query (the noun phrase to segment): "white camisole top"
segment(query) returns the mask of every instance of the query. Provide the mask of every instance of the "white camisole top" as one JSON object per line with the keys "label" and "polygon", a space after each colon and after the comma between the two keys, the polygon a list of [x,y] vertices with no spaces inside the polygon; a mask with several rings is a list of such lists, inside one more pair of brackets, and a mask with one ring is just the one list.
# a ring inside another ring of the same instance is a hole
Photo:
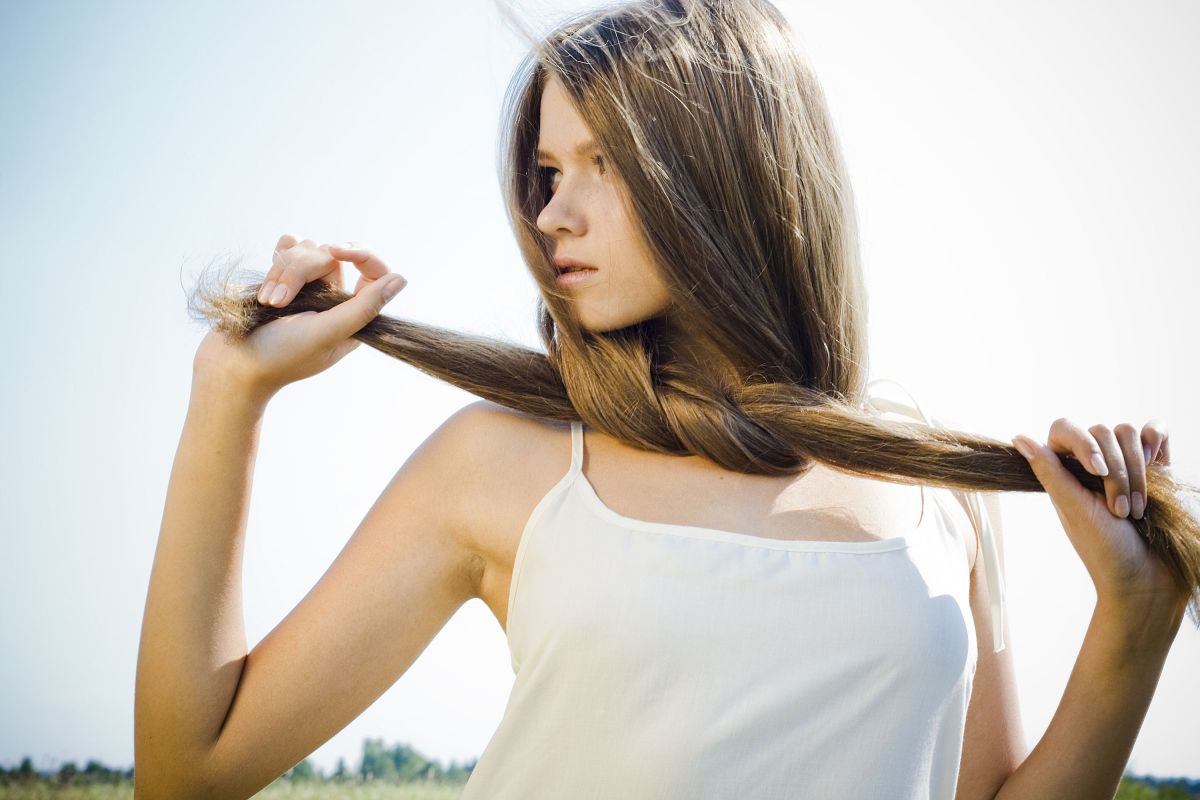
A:
{"label": "white camisole top", "polygon": [[[515,680],[502,718],[460,796],[463,800],[661,800],[889,798],[953,800],[978,652],[969,595],[969,550],[942,504],[953,501],[951,490],[924,486],[920,523],[906,535],[866,542],[782,540],[711,528],[650,522],[624,516],[605,506],[582,471],[584,440],[582,424],[573,422],[571,467],[532,510],[516,551],[507,611],[507,637]],[[972,506],[983,518],[981,558],[996,558],[985,514],[975,500]],[[992,593],[993,619],[1001,615],[1003,591]]]}

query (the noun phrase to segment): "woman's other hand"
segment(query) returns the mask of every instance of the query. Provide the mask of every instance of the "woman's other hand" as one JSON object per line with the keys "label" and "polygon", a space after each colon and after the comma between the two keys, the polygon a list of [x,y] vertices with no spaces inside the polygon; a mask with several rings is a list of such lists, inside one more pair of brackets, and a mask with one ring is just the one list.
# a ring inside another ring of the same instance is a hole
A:
{"label": "woman's other hand", "polygon": [[[1100,423],[1086,429],[1062,417],[1052,424],[1046,445],[1025,436],[1013,437],[1013,444],[1028,459],[1032,469],[1050,497],[1070,541],[1085,566],[1097,590],[1098,601],[1108,606],[1135,609],[1164,609],[1181,613],[1189,594],[1181,592],[1164,562],[1150,549],[1129,518],[1142,518],[1147,500],[1147,466],[1170,466],[1168,432],[1163,424],[1152,419],[1139,430],[1129,423],[1120,423],[1111,429]],[[1060,461],[1059,453],[1072,456],[1092,474],[1103,478],[1104,494],[1085,487]]]}

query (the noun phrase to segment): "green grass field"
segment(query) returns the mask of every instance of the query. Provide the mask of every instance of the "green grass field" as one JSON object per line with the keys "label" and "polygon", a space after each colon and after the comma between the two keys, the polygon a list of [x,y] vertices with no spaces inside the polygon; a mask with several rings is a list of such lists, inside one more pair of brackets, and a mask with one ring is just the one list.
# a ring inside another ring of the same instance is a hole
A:
{"label": "green grass field", "polygon": [[[365,783],[293,782],[278,780],[254,796],[262,800],[455,800],[461,795],[462,785],[393,785],[378,781]],[[62,785],[54,780],[41,780],[20,784],[0,784],[0,800],[52,799],[57,800],[124,800],[133,796],[132,782],[126,781],[114,784]],[[1200,795],[1189,794],[1178,786],[1151,787],[1124,778],[1113,800],[1193,800]]]}
{"label": "green grass field", "polygon": [[[429,786],[409,785],[391,785],[380,782],[356,784],[312,783],[277,781],[254,796],[263,800],[373,800],[456,800],[462,792],[462,785]],[[70,786],[62,786],[53,781],[42,780],[23,784],[0,785],[0,800],[126,800],[133,797],[133,782]]]}

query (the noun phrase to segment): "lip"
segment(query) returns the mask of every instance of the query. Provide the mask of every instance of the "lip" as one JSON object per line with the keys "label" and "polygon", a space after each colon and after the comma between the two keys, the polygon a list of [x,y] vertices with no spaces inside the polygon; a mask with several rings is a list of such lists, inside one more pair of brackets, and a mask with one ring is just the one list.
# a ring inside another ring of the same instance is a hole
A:
{"label": "lip", "polygon": [[571,288],[586,284],[593,280],[598,273],[597,269],[587,269],[579,271],[559,273],[555,280],[556,285],[563,288]]}
{"label": "lip", "polygon": [[554,259],[554,264],[559,274],[563,274],[569,268],[581,268],[594,270],[598,269],[591,264],[567,257],[559,257]]}

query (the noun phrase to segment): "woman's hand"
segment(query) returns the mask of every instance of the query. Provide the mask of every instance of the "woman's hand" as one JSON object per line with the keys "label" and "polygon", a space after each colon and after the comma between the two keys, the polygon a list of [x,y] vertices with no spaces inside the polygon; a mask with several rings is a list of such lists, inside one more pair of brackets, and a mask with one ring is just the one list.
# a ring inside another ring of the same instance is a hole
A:
{"label": "woman's hand", "polygon": [[[1142,612],[1148,609],[1182,609],[1186,601],[1164,562],[1151,551],[1128,517],[1141,518],[1146,504],[1146,464],[1170,465],[1167,429],[1156,420],[1148,421],[1140,432],[1127,422],[1110,429],[1100,423],[1085,430],[1064,417],[1053,422],[1046,446],[1024,436],[1013,437],[1013,444],[1029,460],[1032,469],[1050,497],[1070,541],[1083,562],[1097,590],[1098,602]],[[1095,475],[1104,479],[1104,496],[1087,488],[1061,463],[1057,453],[1070,454]]]}
{"label": "woman's hand", "polygon": [[307,311],[281,317],[255,329],[244,340],[231,344],[217,330],[210,331],[195,354],[194,369],[215,369],[226,375],[232,374],[259,395],[268,398],[285,385],[314,375],[333,365],[361,343],[352,336],[379,315],[384,305],[408,283],[400,274],[390,272],[385,263],[366,248],[321,245],[286,234],[278,240],[272,264],[257,298],[261,304],[283,307],[310,281],[321,280],[342,291],[341,260],[353,262],[361,272],[351,298],[323,312]]}

